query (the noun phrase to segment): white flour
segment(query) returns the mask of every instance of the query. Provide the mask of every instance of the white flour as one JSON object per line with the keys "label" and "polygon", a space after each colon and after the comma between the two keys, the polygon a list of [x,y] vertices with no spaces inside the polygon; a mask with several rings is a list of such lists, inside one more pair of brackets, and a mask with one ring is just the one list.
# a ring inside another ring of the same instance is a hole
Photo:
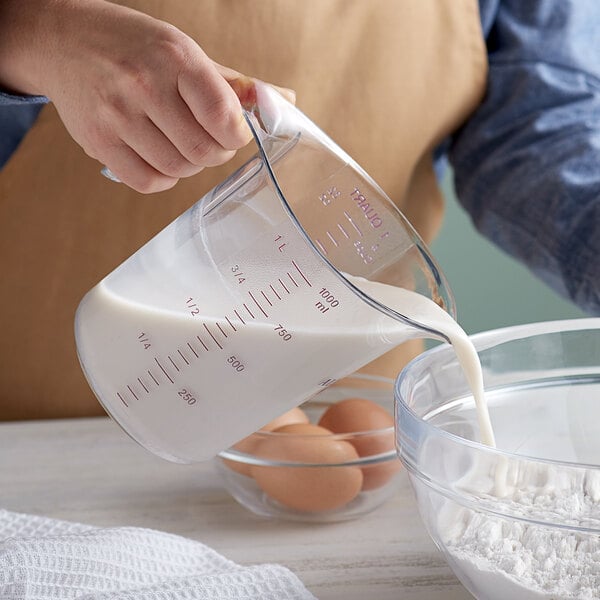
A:
{"label": "white flour", "polygon": [[[600,537],[553,527],[544,527],[517,520],[501,519],[491,515],[452,505],[446,512],[442,511],[441,530],[447,544],[450,559],[471,581],[475,589],[486,590],[485,600],[586,599],[600,598]],[[514,480],[505,498],[490,496],[488,506],[501,513],[516,513],[531,519],[600,528],[600,472],[562,472],[550,466],[520,473]],[[470,486],[489,485],[489,481],[479,475],[470,480]]]}

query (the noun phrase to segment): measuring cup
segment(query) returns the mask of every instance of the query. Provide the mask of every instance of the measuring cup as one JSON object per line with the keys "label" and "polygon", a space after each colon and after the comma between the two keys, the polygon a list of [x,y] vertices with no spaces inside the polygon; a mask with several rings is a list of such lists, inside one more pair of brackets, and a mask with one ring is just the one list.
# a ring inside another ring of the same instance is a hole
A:
{"label": "measuring cup", "polygon": [[131,437],[160,457],[180,463],[206,460],[279,415],[406,340],[417,337],[438,337],[437,333],[372,298],[357,285],[363,278],[416,291],[435,301],[453,315],[455,306],[445,279],[415,231],[375,182],[307,117],[267,85],[256,84],[254,99],[244,112],[260,151],[225,181],[213,189],[89,291],[76,310],[75,330],[78,355],[89,384],[103,406]]}

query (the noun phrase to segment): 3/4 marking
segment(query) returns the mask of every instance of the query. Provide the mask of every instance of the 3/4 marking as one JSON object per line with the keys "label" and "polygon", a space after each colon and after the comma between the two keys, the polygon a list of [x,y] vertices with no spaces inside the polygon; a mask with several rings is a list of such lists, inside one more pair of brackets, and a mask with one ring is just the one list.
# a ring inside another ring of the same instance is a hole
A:
{"label": "3/4 marking", "polygon": [[187,345],[195,356],[197,358],[199,358],[199,356],[191,344],[188,341]]}
{"label": "3/4 marking", "polygon": [[298,283],[295,280],[291,274],[292,273],[287,272],[287,274],[289,278],[296,287],[299,287]]}
{"label": "3/4 marking", "polygon": [[238,312],[238,311],[234,309],[234,312],[238,318],[242,323],[243,324],[245,324],[245,321]]}
{"label": "3/4 marking", "polygon": [[228,337],[226,333],[222,328],[220,324],[217,321],[215,324],[221,332],[226,339]]}
{"label": "3/4 marking", "polygon": [[225,316],[227,317],[225,317],[228,323],[231,327],[234,332],[238,331],[237,330],[231,321],[230,321],[229,317]]}
{"label": "3/4 marking", "polygon": [[125,406],[128,407],[128,405],[126,401],[123,398],[119,392],[117,392],[117,395],[118,397]]}
{"label": "3/4 marking", "polygon": [[149,394],[149,390],[148,389],[141,379],[138,377],[137,379],[140,384],[147,394],[148,392]]}

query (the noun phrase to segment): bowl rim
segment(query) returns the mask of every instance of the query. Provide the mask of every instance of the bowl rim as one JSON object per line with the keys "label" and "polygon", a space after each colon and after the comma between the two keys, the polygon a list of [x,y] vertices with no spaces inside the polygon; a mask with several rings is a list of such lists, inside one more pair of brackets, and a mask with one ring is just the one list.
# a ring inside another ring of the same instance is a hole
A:
{"label": "bowl rim", "polygon": [[[405,402],[400,392],[401,386],[410,372],[415,366],[437,354],[446,354],[453,351],[449,343],[442,343],[437,346],[424,352],[406,364],[397,377],[394,388],[396,441],[399,456],[403,457],[400,448],[403,429],[400,424],[398,417],[400,410],[410,415],[419,425],[426,436],[434,436],[449,439],[456,443],[473,448],[480,452],[519,461],[528,461],[549,464],[559,467],[583,469],[600,471],[600,463],[594,464],[552,459],[513,452],[492,447],[480,442],[467,439],[443,429],[422,418]],[[600,317],[583,317],[581,318],[535,322],[498,328],[469,335],[469,339],[474,343],[478,353],[495,345],[510,332],[511,336],[506,342],[540,335],[565,331],[600,330]]]}

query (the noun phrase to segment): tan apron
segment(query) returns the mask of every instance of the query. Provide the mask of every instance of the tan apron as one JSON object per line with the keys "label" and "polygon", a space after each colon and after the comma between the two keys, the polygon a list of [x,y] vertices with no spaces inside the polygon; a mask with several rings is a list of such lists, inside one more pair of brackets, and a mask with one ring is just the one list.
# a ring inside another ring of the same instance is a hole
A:
{"label": "tan apron", "polygon": [[[197,40],[210,57],[243,73],[297,90],[297,105],[366,169],[403,211],[426,241],[430,241],[440,225],[444,205],[432,169],[432,149],[449,133],[456,129],[476,107],[484,92],[487,65],[476,0],[133,0],[124,3],[174,24]],[[2,277],[0,304],[0,420],[103,414],[80,370],[74,345],[73,320],[76,306],[87,290],[214,185],[224,179],[255,150],[249,147],[232,162],[180,182],[173,190],[147,197],[100,177],[98,163],[87,157],[69,136],[50,104],[0,175],[0,270]],[[371,368],[372,372],[394,376],[420,346],[411,341]]]}

